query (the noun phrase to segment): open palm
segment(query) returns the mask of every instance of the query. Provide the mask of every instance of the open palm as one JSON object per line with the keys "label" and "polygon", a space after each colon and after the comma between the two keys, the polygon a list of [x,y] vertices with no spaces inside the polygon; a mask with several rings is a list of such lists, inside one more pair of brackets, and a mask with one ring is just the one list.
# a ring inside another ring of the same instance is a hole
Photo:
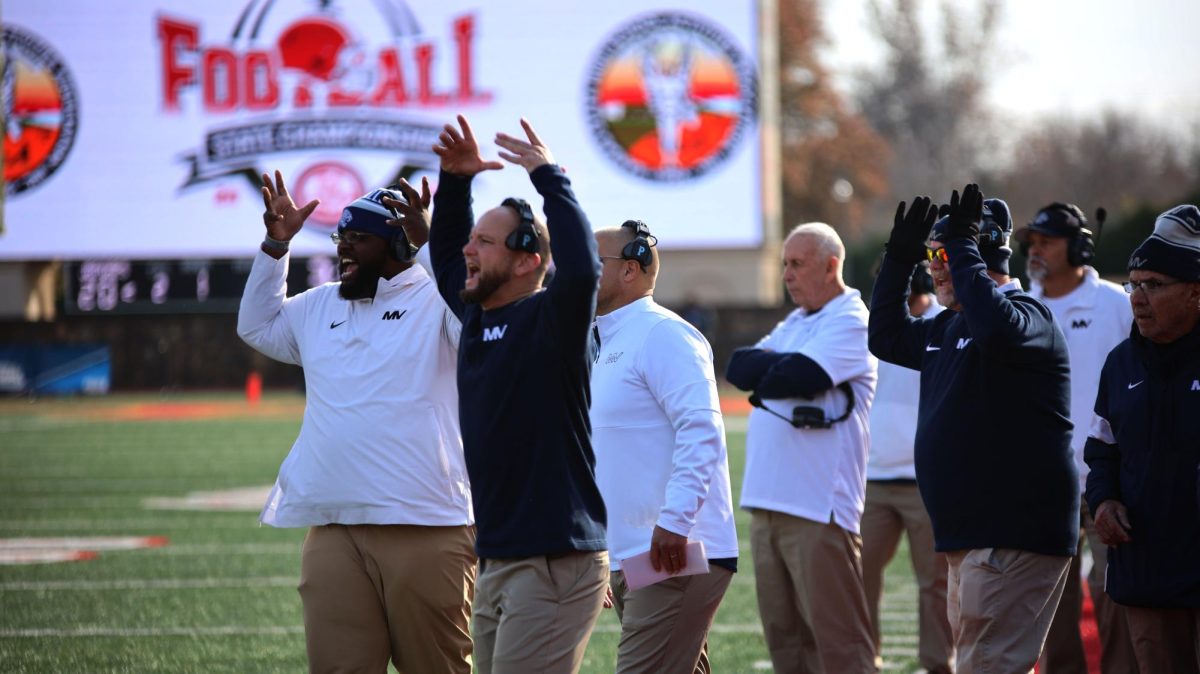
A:
{"label": "open palm", "polygon": [[457,120],[461,129],[457,129],[451,124],[446,124],[439,138],[439,143],[433,146],[433,150],[441,159],[440,168],[446,172],[467,177],[473,176],[485,170],[498,170],[504,168],[500,161],[485,161],[481,155],[477,141],[467,120],[463,115],[458,115]]}
{"label": "open palm", "polygon": [[268,174],[262,174],[263,187],[262,192],[266,209],[263,216],[268,236],[279,241],[288,241],[301,229],[305,221],[319,205],[319,200],[314,199],[301,208],[297,208],[287,188],[281,172],[276,170],[274,184]]}

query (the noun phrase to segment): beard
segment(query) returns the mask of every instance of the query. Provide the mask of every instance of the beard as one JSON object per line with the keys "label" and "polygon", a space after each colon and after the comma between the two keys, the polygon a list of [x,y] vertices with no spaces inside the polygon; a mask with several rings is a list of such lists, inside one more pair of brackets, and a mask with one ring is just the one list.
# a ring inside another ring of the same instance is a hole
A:
{"label": "beard", "polygon": [[361,260],[357,264],[357,268],[351,276],[342,280],[339,287],[339,294],[343,299],[352,300],[373,298],[377,290],[379,281],[382,277],[382,268],[364,265]]}
{"label": "beard", "polygon": [[502,270],[491,272],[480,271],[475,287],[471,289],[463,288],[459,293],[460,299],[469,304],[479,304],[484,302],[488,299],[502,286],[512,278],[512,267]]}
{"label": "beard", "polygon": [[1030,257],[1026,267],[1029,278],[1040,283],[1044,281],[1048,275],[1049,270],[1041,259],[1035,256]]}

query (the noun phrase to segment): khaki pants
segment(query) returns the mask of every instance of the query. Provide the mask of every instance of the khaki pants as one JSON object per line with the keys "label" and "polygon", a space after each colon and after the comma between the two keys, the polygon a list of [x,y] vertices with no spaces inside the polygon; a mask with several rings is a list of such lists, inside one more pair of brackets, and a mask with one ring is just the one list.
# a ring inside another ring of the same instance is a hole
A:
{"label": "khaki pants", "polygon": [[592,629],[601,611],[609,577],[608,553],[602,551],[513,559],[489,559],[484,562],[480,576],[475,604],[473,629],[477,672],[484,674],[574,673],[578,671]]}
{"label": "khaki pants", "polygon": [[1112,601],[1104,590],[1107,548],[1099,539],[1085,500],[1081,505],[1080,519],[1081,551],[1073,558],[1063,596],[1050,629],[1039,665],[1040,674],[1088,674],[1079,626],[1082,610],[1081,554],[1084,538],[1090,550],[1093,562],[1087,581],[1092,600],[1102,649],[1100,663],[1102,674],[1127,674],[1136,670],[1132,643],[1123,607]]}
{"label": "khaki pants", "polygon": [[948,611],[957,650],[956,673],[961,674],[1013,674],[1032,670],[1038,659],[1065,584],[1071,558],[1045,555],[1014,549],[984,548],[948,553]]}
{"label": "khaki pants", "polygon": [[882,652],[881,630],[879,616],[885,569],[895,553],[902,534],[907,533],[911,559],[919,591],[919,644],[918,655],[920,666],[932,673],[950,673],[953,654],[953,638],[947,614],[947,563],[944,554],[935,552],[932,525],[916,484],[888,483],[867,481],[866,502],[861,524],[863,577],[877,655]]}
{"label": "khaki pants", "polygon": [[470,673],[472,646],[468,629],[475,583],[474,528],[470,526],[438,527],[399,525],[332,525],[310,528],[303,545],[299,591],[302,599],[310,672],[386,672],[389,658],[401,674]]}
{"label": "khaki pants", "polygon": [[622,625],[616,667],[617,674],[706,674],[712,671],[707,654],[707,635],[719,605],[733,577],[732,571],[711,565],[709,573],[668,579],[631,592],[625,583],[624,574],[619,571],[613,573],[611,583],[615,608]]}
{"label": "khaki pants", "polygon": [[847,674],[873,673],[875,653],[862,577],[860,537],[832,523],[824,524],[767,510],[753,510],[751,537],[758,603],[766,640],[776,673]]}
{"label": "khaki pants", "polygon": [[1153,609],[1125,606],[1137,666],[1136,671],[1140,674],[1200,674],[1200,609]]}

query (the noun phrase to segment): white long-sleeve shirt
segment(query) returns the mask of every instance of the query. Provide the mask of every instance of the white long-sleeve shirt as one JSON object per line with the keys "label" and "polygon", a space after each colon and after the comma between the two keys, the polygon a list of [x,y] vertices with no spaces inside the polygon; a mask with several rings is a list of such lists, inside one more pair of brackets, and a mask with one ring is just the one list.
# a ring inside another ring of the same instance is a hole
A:
{"label": "white long-sleeve shirt", "polygon": [[[866,475],[868,480],[915,479],[914,444],[917,424],[920,383],[920,372],[880,360],[878,364],[878,377],[874,400],[870,412],[870,446],[867,463]],[[921,317],[927,319],[933,318],[945,308],[934,300]]]}
{"label": "white long-sleeve shirt", "polygon": [[840,417],[846,409],[846,395],[835,386],[848,381],[855,396],[851,416],[827,429],[798,429],[757,407],[751,412],[747,434],[747,455],[741,502],[742,508],[770,510],[822,523],[833,521],[842,528],[858,534],[865,500],[865,471],[869,442],[869,414],[877,379],[877,359],[869,352],[867,344],[868,311],[856,289],[847,289],[815,312],[795,309],[755,346],[781,353],[801,353],[816,362],[836,385],[810,399],[764,399],[763,404],[788,419],[796,405],[820,407],[828,419]]}
{"label": "white long-sleeve shirt", "polygon": [[339,283],[329,283],[286,299],[287,254],[277,261],[261,251],[256,255],[239,310],[238,333],[248,344],[271,358],[305,368],[306,407],[299,435],[284,462],[259,520],[276,527],[297,527],[330,524],[407,524],[442,527],[474,523],[460,432],[455,372],[460,323],[445,305],[427,271],[417,264],[390,279],[380,279],[374,299],[348,300],[339,297]]}
{"label": "white long-sleeve shirt", "polygon": [[654,526],[703,542],[708,559],[736,558],[738,552],[726,448],[710,346],[699,331],[649,298],[643,298],[596,319],[601,345],[591,376],[591,417],[597,481],[608,511],[608,542],[614,571],[620,569],[620,560],[648,551]]}
{"label": "white long-sleeve shirt", "polygon": [[1066,338],[1070,360],[1071,397],[1070,414],[1074,428],[1071,444],[1081,487],[1085,486],[1089,468],[1083,458],[1083,450],[1091,424],[1102,369],[1111,350],[1130,336],[1133,319],[1129,296],[1120,286],[1099,278],[1098,274],[1091,266],[1086,266],[1082,283],[1068,294],[1057,298],[1046,298],[1040,284],[1031,283],[1030,294],[1042,302],[1050,309]]}

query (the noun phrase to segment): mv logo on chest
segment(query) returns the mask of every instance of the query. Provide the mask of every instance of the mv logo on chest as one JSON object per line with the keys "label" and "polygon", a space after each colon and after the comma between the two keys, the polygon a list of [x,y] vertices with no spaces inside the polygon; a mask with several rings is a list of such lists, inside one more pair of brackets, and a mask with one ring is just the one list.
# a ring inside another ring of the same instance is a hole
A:
{"label": "mv logo on chest", "polygon": [[497,341],[503,338],[507,329],[507,324],[500,326],[485,327],[483,331],[483,341],[488,342]]}
{"label": "mv logo on chest", "polygon": [[391,311],[387,311],[382,315],[382,320],[398,320],[406,314],[407,310],[393,310]]}
{"label": "mv logo on chest", "polygon": [[956,349],[961,350],[967,347],[973,338],[959,338],[957,342]]}
{"label": "mv logo on chest", "polygon": [[1077,319],[1072,321],[1071,325],[1072,329],[1085,329],[1089,327],[1092,321],[1089,319]]}

